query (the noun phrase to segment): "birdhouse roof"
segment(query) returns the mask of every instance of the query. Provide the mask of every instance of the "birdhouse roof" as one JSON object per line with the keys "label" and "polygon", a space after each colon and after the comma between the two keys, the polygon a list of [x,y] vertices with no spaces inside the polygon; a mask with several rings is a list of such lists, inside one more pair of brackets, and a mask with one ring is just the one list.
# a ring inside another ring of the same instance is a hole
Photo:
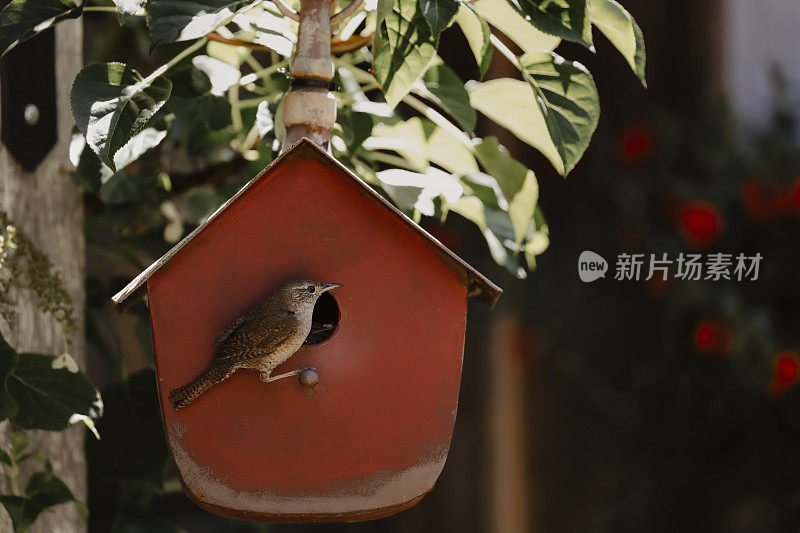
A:
{"label": "birdhouse roof", "polygon": [[282,154],[264,171],[250,181],[233,196],[223,204],[205,221],[130,282],[127,286],[112,297],[113,304],[118,307],[129,297],[144,290],[148,279],[161,268],[167,265],[174,256],[208,226],[257,183],[269,174],[268,170],[285,159],[296,157],[315,160],[321,163],[334,167],[365,190],[370,198],[386,209],[387,213],[398,218],[410,228],[431,244],[431,250],[453,270],[459,275],[464,285],[468,287],[470,296],[479,296],[490,305],[494,304],[502,293],[502,289],[496,285],[455,254],[417,224],[400,211],[324,150],[304,137],[300,142]]}

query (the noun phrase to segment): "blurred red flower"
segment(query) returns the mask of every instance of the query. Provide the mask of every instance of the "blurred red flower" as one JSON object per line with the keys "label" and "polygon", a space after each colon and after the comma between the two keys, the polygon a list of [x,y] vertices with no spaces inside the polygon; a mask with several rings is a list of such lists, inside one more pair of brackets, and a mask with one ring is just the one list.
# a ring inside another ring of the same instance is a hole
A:
{"label": "blurred red flower", "polygon": [[792,383],[798,378],[798,370],[797,355],[792,352],[784,352],[778,356],[776,364],[776,379],[777,383],[784,385]]}
{"label": "blurred red flower", "polygon": [[709,355],[723,356],[727,354],[729,348],[730,340],[729,330],[721,321],[713,319],[700,321],[693,332],[693,343],[697,352]]}
{"label": "blurred red flower", "polygon": [[789,196],[791,203],[792,209],[796,214],[800,214],[800,177],[797,177],[789,192]]}
{"label": "blurred red flower", "polygon": [[631,165],[642,162],[649,158],[655,153],[656,141],[656,137],[654,131],[647,125],[636,123],[628,126],[621,134],[618,143],[618,151],[621,162],[626,165]]}
{"label": "blurred red flower", "polygon": [[795,182],[787,187],[777,186],[767,187],[757,178],[750,178],[742,185],[741,196],[743,207],[753,220],[763,222],[779,216],[793,213],[800,214],[800,177]]}
{"label": "blurred red flower", "polygon": [[768,210],[764,198],[764,192],[761,182],[756,178],[750,178],[743,183],[741,194],[743,207],[753,220],[763,220],[767,218],[768,214]]}
{"label": "blurred red flower", "polygon": [[714,241],[720,232],[722,226],[722,222],[720,214],[714,206],[706,202],[696,201],[683,206],[680,210],[679,217],[682,231],[689,244],[702,247],[707,245]]}
{"label": "blurred red flower", "polygon": [[776,395],[781,394],[793,386],[797,381],[800,374],[800,357],[795,351],[785,350],[777,354],[773,360],[773,372],[770,384],[768,389],[771,394]]}

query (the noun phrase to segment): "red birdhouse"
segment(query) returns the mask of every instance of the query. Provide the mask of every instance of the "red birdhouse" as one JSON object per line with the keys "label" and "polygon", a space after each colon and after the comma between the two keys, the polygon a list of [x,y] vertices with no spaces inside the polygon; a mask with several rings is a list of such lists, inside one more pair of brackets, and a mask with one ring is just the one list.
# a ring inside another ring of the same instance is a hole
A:
{"label": "red birdhouse", "polygon": [[[468,296],[477,295],[492,304],[502,291],[420,228],[319,147],[305,139],[277,159],[199,227],[113,297],[115,305],[145,289],[149,302],[160,402],[167,439],[187,494],[201,507],[221,515],[263,521],[352,521],[386,516],[413,505],[431,490],[443,467],[448,452],[458,404]],[[303,388],[295,378],[262,383],[257,372],[240,370],[177,412],[167,398],[170,391],[197,376],[214,356],[213,340],[239,317],[285,281],[303,279],[343,285],[317,300],[314,319],[332,324],[327,334],[310,340],[276,370],[276,374],[304,367],[315,367],[320,380],[314,388]]]}

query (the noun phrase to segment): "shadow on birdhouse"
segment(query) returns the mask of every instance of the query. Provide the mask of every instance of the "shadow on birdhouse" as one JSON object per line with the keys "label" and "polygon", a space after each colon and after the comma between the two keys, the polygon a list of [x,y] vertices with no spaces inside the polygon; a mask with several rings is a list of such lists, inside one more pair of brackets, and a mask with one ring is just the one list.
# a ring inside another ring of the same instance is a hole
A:
{"label": "shadow on birdhouse", "polygon": [[[493,304],[501,290],[425,232],[319,147],[304,139],[252,180],[205,222],[112,298],[115,304],[145,290],[149,301],[160,403],[167,440],[187,494],[201,507],[221,515],[264,521],[352,521],[384,517],[411,506],[431,490],[443,467],[448,452],[456,415],[461,373],[468,296],[476,295]],[[315,301],[311,331],[303,344],[275,373],[313,366],[319,379],[301,386],[296,378],[264,383],[254,371],[241,369],[206,391],[179,411],[167,400],[170,392],[197,377],[221,349],[211,344],[236,321],[286,281],[303,279],[342,284]]]}

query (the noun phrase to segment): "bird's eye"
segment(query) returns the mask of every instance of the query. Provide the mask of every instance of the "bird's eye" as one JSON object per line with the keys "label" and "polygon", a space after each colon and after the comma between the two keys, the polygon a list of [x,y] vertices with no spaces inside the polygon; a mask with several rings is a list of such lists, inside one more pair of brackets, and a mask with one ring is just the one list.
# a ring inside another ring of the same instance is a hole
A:
{"label": "bird's eye", "polygon": [[315,291],[315,287],[313,286],[309,286],[308,285],[307,290],[310,293],[314,293]]}

